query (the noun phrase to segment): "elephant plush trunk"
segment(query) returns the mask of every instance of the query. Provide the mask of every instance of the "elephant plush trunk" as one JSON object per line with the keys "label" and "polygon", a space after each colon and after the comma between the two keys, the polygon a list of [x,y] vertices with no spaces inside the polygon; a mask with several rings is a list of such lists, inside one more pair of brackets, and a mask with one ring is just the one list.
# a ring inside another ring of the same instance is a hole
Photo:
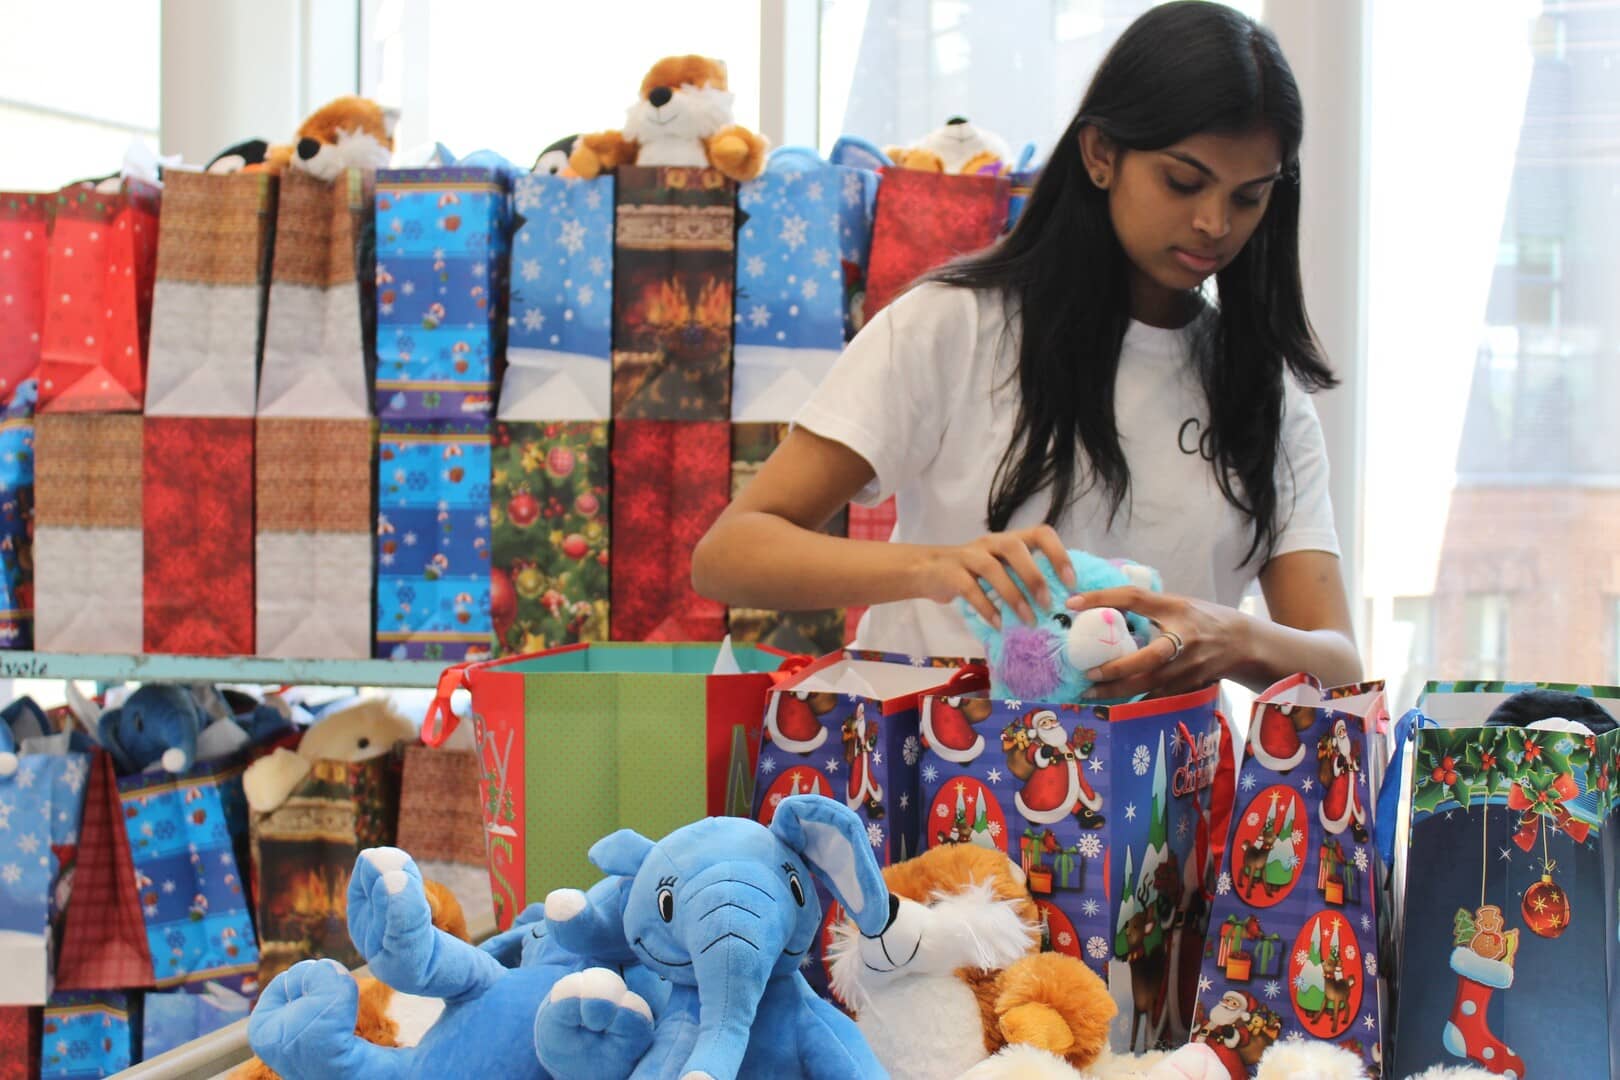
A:
{"label": "elephant plush trunk", "polygon": [[692,902],[700,913],[688,942],[698,986],[700,1010],[700,1030],[684,1072],[719,1078],[739,1076],[757,1010],[786,942],[787,927],[775,912],[776,899],[734,881],[719,881],[705,888]]}

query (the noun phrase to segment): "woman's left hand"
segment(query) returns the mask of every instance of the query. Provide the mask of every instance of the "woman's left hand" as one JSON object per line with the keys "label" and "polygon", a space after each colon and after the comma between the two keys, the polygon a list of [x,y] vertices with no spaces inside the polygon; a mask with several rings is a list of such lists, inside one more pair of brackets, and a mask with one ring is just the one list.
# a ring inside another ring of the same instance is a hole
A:
{"label": "woman's left hand", "polygon": [[[1086,698],[1128,699],[1144,694],[1163,696],[1198,690],[1240,669],[1248,660],[1249,617],[1235,609],[1187,597],[1152,592],[1135,587],[1119,587],[1076,595],[1067,600],[1067,608],[1078,611],[1104,607],[1135,613],[1153,622],[1161,631],[1149,643],[1131,655],[1107,663],[1085,674],[1095,684]],[[1176,638],[1181,642],[1178,654]]]}

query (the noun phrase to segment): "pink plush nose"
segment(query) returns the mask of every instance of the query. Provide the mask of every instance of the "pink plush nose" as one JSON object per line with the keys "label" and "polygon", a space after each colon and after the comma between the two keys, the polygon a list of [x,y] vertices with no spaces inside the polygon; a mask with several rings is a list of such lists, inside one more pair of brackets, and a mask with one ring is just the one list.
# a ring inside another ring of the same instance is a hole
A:
{"label": "pink plush nose", "polygon": [[1102,617],[1105,625],[1112,627],[1116,618],[1116,613],[1110,609],[1105,609],[1102,613]]}

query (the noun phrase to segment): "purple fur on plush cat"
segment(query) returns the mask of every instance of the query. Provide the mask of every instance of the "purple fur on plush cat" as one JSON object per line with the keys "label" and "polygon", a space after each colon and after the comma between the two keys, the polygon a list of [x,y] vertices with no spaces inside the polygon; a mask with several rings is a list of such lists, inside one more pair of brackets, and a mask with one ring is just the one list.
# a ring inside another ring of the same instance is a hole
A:
{"label": "purple fur on plush cat", "polygon": [[1059,656],[1064,640],[1039,628],[1013,625],[1002,630],[1003,648],[1001,659],[1001,671],[1006,687],[1017,697],[1040,701],[1061,686],[1063,680]]}

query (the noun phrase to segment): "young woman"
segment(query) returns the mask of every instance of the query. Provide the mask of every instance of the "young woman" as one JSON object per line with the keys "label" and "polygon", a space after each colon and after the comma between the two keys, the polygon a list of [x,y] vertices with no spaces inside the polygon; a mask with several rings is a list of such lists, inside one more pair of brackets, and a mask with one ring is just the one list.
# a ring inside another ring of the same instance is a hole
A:
{"label": "young woman", "polygon": [[[1037,182],[1015,230],[994,247],[944,268],[879,314],[853,341],[780,447],[698,546],[692,571],[698,592],[735,605],[789,610],[870,604],[857,643],[910,654],[973,655],[981,650],[950,601],[963,597],[989,619],[996,615],[982,580],[1027,621],[1034,616],[1013,578],[1046,602],[1032,553],[1044,552],[1072,583],[1065,547],[1147,563],[1162,572],[1164,596],[1118,588],[1072,598],[1069,606],[1129,608],[1155,621],[1162,633],[1147,648],[1095,671],[1097,697],[1179,692],[1229,677],[1255,688],[1302,669],[1331,684],[1360,677],[1330,506],[1325,445],[1309,392],[1336,384],[1304,311],[1298,252],[1302,110],[1296,83],[1272,33],[1222,4],[1193,0],[1156,7],[1130,26],[1106,57]],[[872,505],[895,494],[898,521],[889,544],[836,538],[817,532],[848,500]],[[1265,595],[1269,622],[1235,610],[1256,577]]]}

